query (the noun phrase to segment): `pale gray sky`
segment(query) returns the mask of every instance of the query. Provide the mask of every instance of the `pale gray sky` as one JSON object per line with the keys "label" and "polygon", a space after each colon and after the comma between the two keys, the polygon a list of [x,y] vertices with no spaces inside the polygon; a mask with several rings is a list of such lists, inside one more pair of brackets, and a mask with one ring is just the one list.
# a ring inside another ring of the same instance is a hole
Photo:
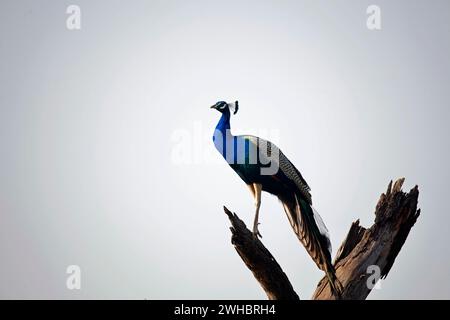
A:
{"label": "pale gray sky", "polygon": [[[450,298],[450,255],[447,238],[450,222],[448,203],[450,114],[450,2],[444,1],[222,1],[2,1],[0,5],[0,298],[39,298],[258,299],[266,296],[230,245],[229,223],[221,208],[226,205],[250,225],[253,218],[253,200],[245,185],[214,149],[211,139],[219,114],[208,107],[218,100],[240,100],[240,110],[232,120],[233,131],[277,138],[277,144],[304,175],[312,189],[314,203],[330,230],[334,251],[340,245],[351,223],[359,217],[364,226],[372,224],[375,204],[391,178],[406,177],[405,190],[419,184],[422,213],[382,287],[369,295],[372,299]],[[301,298],[309,298],[322,275],[293,234],[280,204],[274,197],[263,194],[260,218],[263,241],[284,269]],[[382,29],[374,32],[366,28],[366,8],[371,3],[381,7]],[[78,264],[82,271],[82,289],[70,291],[66,287],[66,266]],[[81,7],[81,30],[66,29],[66,8],[73,3]],[[190,152],[191,163],[177,161],[173,154],[180,146],[179,134],[185,134],[183,147]]]}

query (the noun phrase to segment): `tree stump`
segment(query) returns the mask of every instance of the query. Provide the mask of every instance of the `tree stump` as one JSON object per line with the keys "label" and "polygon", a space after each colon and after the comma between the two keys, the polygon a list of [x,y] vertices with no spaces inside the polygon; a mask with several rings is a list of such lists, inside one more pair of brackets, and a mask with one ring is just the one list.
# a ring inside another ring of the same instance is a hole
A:
{"label": "tree stump", "polygon": [[[411,229],[420,214],[420,209],[417,209],[419,191],[417,185],[406,194],[401,189],[405,178],[401,178],[394,183],[390,182],[386,192],[381,195],[375,210],[375,220],[372,226],[367,229],[359,225],[359,220],[353,222],[347,235],[340,247],[334,260],[336,275],[343,287],[341,299],[366,299],[373,286],[368,283],[368,277],[372,274],[367,270],[379,271],[380,278],[386,278]],[[299,300],[298,296],[283,270],[269,251],[260,240],[254,237],[252,233],[238,216],[224,207],[224,211],[228,216],[232,225],[230,229],[232,233],[231,241],[242,260],[251,271],[264,290],[270,300]],[[332,293],[327,280],[324,276],[319,282],[311,299],[337,299]]]}

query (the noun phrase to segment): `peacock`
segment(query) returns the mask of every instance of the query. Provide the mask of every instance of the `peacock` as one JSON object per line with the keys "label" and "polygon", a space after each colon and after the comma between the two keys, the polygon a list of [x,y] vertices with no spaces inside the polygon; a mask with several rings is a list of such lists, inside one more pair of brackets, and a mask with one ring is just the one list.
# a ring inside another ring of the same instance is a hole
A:
{"label": "peacock", "polygon": [[262,237],[258,229],[258,222],[261,203],[261,193],[264,191],[276,196],[281,202],[291,225],[296,235],[318,267],[325,272],[333,292],[339,298],[341,294],[342,287],[337,278],[331,260],[331,244],[328,231],[321,217],[312,206],[312,199],[309,186],[301,174],[297,169],[275,144],[255,136],[247,135],[234,136],[231,132],[230,121],[231,113],[236,114],[239,107],[238,101],[231,103],[220,101],[210,107],[222,113],[220,119],[215,129],[213,139],[214,145],[231,167],[247,185],[254,199],[254,203],[256,208],[253,226],[253,233],[255,237]]}

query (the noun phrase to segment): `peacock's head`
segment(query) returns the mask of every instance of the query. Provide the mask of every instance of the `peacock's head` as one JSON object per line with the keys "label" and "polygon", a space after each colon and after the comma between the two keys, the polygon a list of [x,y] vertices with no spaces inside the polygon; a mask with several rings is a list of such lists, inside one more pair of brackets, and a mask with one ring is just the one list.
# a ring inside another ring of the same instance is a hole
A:
{"label": "peacock's head", "polygon": [[239,106],[238,105],[238,101],[236,101],[233,103],[228,103],[224,101],[219,101],[210,108],[215,109],[222,113],[227,112],[233,112],[233,114],[236,114],[238,110]]}

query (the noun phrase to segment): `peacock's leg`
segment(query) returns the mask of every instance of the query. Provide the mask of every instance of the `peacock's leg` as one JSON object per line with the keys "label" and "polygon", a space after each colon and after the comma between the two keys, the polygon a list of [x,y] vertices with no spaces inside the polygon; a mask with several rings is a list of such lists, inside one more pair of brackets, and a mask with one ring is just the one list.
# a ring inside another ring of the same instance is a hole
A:
{"label": "peacock's leg", "polygon": [[261,203],[261,197],[262,185],[260,184],[255,184],[257,183],[253,184],[254,192],[255,203],[256,209],[253,228],[253,233],[255,237],[262,237],[258,229],[259,221],[258,223],[260,205]]}
{"label": "peacock's leg", "polygon": [[251,183],[251,184],[246,185],[248,186],[253,197],[254,199],[255,197],[255,193],[254,184]]}

